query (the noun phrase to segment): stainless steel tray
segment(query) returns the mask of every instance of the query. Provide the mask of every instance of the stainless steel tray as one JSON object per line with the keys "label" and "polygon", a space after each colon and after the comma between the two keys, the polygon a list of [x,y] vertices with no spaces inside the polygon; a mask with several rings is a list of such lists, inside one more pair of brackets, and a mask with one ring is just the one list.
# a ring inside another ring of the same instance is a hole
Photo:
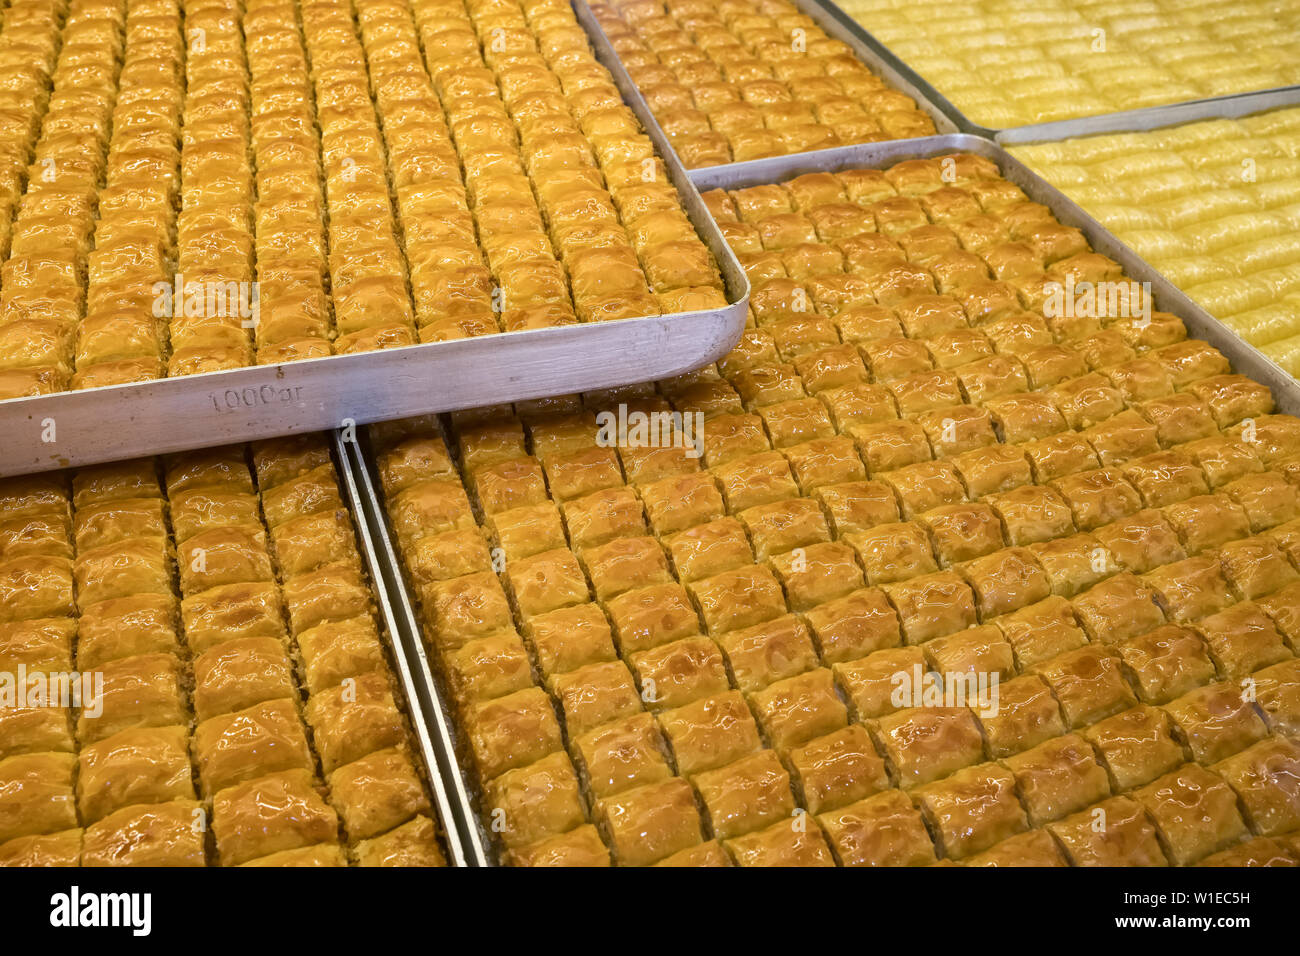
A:
{"label": "stainless steel tray", "polygon": [[[736,344],[748,309],[749,281],[649,111],[622,68],[610,67],[621,90],[657,147],[688,216],[720,266],[729,305],[719,309],[507,333],[358,354],[239,369],[0,401],[0,477],[304,432],[337,429],[348,419],[358,424],[611,387],[675,376],[715,361]],[[597,56],[607,65],[611,49],[591,35]]]}
{"label": "stainless steel tray", "polygon": [[376,543],[375,520],[369,506],[374,497],[367,478],[359,473],[352,451],[355,442],[346,440],[349,430],[339,429],[332,433],[334,455],[349,509],[352,513],[357,536],[381,616],[383,634],[389,643],[390,659],[403,692],[420,759],[430,785],[441,833],[447,849],[449,861],[454,866],[470,866],[470,858],[460,832],[459,805],[447,792],[445,780],[453,779],[441,765],[439,756],[444,750],[435,738],[437,724],[428,717],[429,701],[423,696],[424,686],[418,674],[412,667],[412,657],[403,645],[403,621],[394,606],[392,595],[405,599],[404,589],[393,586],[387,577],[390,564],[380,552],[386,541]]}
{"label": "stainless steel tray", "polygon": [[[799,0],[817,6],[849,32],[919,92],[919,98],[933,104],[950,118],[958,131],[993,139],[1002,144],[1011,144],[1063,139],[1095,133],[1118,132],[1134,127],[1125,124],[1146,122],[1146,115],[1179,110],[1179,117],[1166,122],[1153,122],[1148,128],[1229,115],[1239,115],[1279,106],[1300,103],[1300,86],[1288,86],[1246,93],[1234,94],[1050,122],[1000,128],[985,126],[970,119],[934,86],[872,34],[866,26],[852,17],[831,0]],[[1246,107],[1243,112],[1234,114],[1223,112],[1235,108],[1235,100],[1261,99],[1262,105]]]}
{"label": "stainless steel tray", "polygon": [[[900,69],[896,58],[881,54],[879,46],[863,33],[851,29],[834,13],[838,10],[816,0],[792,0],[795,4],[831,37],[848,45],[857,57],[881,76],[891,87],[912,97],[917,103],[918,107],[932,117],[939,135],[957,132],[958,127],[946,110],[933,99],[933,88],[918,82],[916,74],[906,68]],[[587,32],[600,62],[609,69],[629,106],[634,109],[661,154],[676,156],[669,140],[622,63],[600,24],[592,13],[586,0],[571,0],[579,21]],[[917,142],[930,137],[862,145],[867,147],[890,145],[894,142]],[[812,151],[794,155],[815,156],[845,147],[837,147],[829,150]],[[738,165],[733,163],[704,169],[720,169]]]}
{"label": "stainless steel tray", "polygon": [[433,673],[402,566],[391,537],[386,510],[377,490],[378,478],[366,438],[355,429],[339,429],[334,437],[357,515],[363,527],[368,559],[374,561],[371,572],[381,591],[385,621],[394,644],[395,655],[402,660],[401,676],[414,712],[417,701],[423,720],[421,739],[431,773],[435,778],[440,814],[458,866],[487,866],[495,862],[489,850],[491,839],[483,829],[471,793],[474,785],[467,781],[459,760],[454,716]]}
{"label": "stainless steel tray", "polygon": [[880,168],[911,158],[923,158],[955,151],[972,153],[996,162],[1006,179],[1018,185],[1032,200],[1048,206],[1061,223],[1081,230],[1094,250],[1117,261],[1130,279],[1149,283],[1155,306],[1182,318],[1190,336],[1209,342],[1227,357],[1236,371],[1271,388],[1279,411],[1300,416],[1300,382],[1243,340],[1186,295],[1076,203],[995,142],[971,134],[954,134],[917,140],[843,147],[818,153],[771,158],[727,166],[692,171],[691,176],[700,192],[715,188],[729,189],[784,180],[804,173],[870,167]]}
{"label": "stainless steel tray", "polygon": [[[1117,260],[1131,279],[1149,283],[1157,307],[1182,317],[1190,334],[1217,346],[1239,371],[1272,388],[1279,411],[1300,415],[1300,384],[1240,339],[1183,294],[1073,202],[992,141],[965,134],[841,148],[697,170],[691,174],[699,189],[735,188],[784,180],[803,173],[880,166],[957,151],[974,153],[996,162],[1005,177],[1019,186],[1034,200],[1048,206],[1062,223],[1079,228],[1096,250]],[[448,816],[458,822],[465,853],[471,865],[496,865],[492,837],[485,831],[477,807],[479,793],[467,760],[459,759],[468,747],[427,654],[400,557],[394,548],[386,511],[379,496],[375,460],[364,432],[357,441],[343,443],[363,501],[360,513],[366,516],[394,618],[392,629],[408,659],[409,674],[421,702],[453,806]]]}

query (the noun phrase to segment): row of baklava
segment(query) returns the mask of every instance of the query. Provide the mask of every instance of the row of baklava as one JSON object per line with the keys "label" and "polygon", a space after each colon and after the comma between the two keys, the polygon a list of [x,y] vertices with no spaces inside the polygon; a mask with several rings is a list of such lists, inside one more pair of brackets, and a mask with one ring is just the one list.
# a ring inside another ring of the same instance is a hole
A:
{"label": "row of baklava", "polygon": [[[511,3],[465,9],[460,5],[422,3],[415,6],[417,19],[428,33],[436,32],[436,47],[426,46],[432,76],[450,120],[452,137],[464,161],[473,213],[460,212],[467,231],[476,228],[489,268],[476,267],[479,279],[476,312],[461,320],[485,328],[497,321],[506,330],[558,325],[592,317],[597,298],[589,294],[581,268],[576,274],[567,237],[586,208],[581,200],[610,205],[589,144],[573,121],[562,95],[560,78],[547,67],[519,4]],[[631,291],[646,286],[639,267],[632,263]],[[631,314],[656,314],[658,309],[643,302],[635,308],[651,310]],[[618,236],[623,254],[632,256],[624,235]],[[586,195],[573,195],[575,188],[587,190]],[[560,199],[574,201],[561,209]]]}
{"label": "row of baklava", "polygon": [[18,207],[26,173],[49,97],[49,81],[54,69],[60,30],[67,5],[61,0],[18,0],[6,6],[0,17],[0,68],[10,80],[7,88],[0,93],[3,112],[0,121],[0,262],[9,257],[13,217]]}
{"label": "row of baklava", "polygon": [[[1057,329],[1064,341],[1103,339],[1085,351],[1054,342],[1060,376],[1034,388],[1016,375],[979,398],[1004,401],[996,414],[968,397],[956,376],[932,368],[895,393],[856,349],[870,341],[834,302],[817,311],[765,312],[719,368],[646,388],[453,416],[456,464],[430,425],[391,447],[393,428],[377,438],[390,517],[483,788],[484,820],[515,863],[685,862],[909,864],[937,858],[967,861],[1104,863],[1194,862],[1247,836],[1283,834],[1300,826],[1293,772],[1299,753],[1295,648],[1300,579],[1293,562],[1300,498],[1288,479],[1300,432],[1294,420],[1272,415],[1268,391],[1233,375],[1213,348],[1188,341],[1178,319],[1111,327]],[[983,218],[1049,225],[1023,196],[970,156],[870,171],[802,177],[788,186],[707,195],[718,219],[765,221],[781,202],[812,215],[854,194],[867,207],[880,182],[944,208],[993,199]],[[906,342],[899,314],[924,305],[976,339],[988,325],[1027,311],[1035,292],[986,279],[966,298],[868,296],[879,334]],[[594,414],[624,404],[632,412],[703,414],[700,460],[683,447],[603,447]],[[896,675],[933,669],[1002,679],[1002,708],[908,706],[892,699]],[[1188,827],[1185,803],[1214,824]],[[1100,809],[1114,831],[1091,828]],[[1033,335],[1054,338],[1039,314]],[[929,434],[916,419],[938,414]]]}
{"label": "row of baklava", "polygon": [[1110,0],[1052,0],[1029,9],[1008,0],[925,0],[919,4],[901,0],[844,0],[844,9],[973,121],[996,129],[1287,86],[1296,82],[1296,23],[1293,13],[1265,0],[1250,0],[1227,7],[1211,0],[1188,4],[1173,0],[1114,2]]}
{"label": "row of baklava", "polygon": [[[250,143],[248,66],[240,23],[243,5],[235,0],[183,0],[184,28],[187,34],[181,156],[181,209],[177,218],[177,253],[174,272],[182,281],[182,295],[173,297],[169,312],[167,374],[176,375],[243,367],[253,361],[252,315],[243,315],[237,304],[255,289],[253,209],[256,192]],[[224,308],[217,308],[215,292],[225,292]]]}
{"label": "row of baklava", "polygon": [[1016,148],[1013,153],[1093,213],[1118,236],[1212,314],[1293,374],[1300,370],[1300,118],[1300,110],[1284,109],[1235,120],[1215,120],[1148,132],[1089,137]]}
{"label": "row of baklava", "polygon": [[[155,308],[160,287],[170,287],[177,248],[177,208],[181,187],[181,156],[176,142],[180,119],[184,51],[179,7],[173,0],[131,5],[127,12],[123,61],[111,123],[106,180],[97,198],[93,250],[88,257],[88,289],[84,316],[75,327],[75,361],[70,353],[60,368],[60,375],[72,374],[71,387],[91,387],[162,374],[171,310]],[[183,237],[193,245],[193,231]]]}
{"label": "row of baklava", "polygon": [[697,168],[851,144],[930,135],[936,132],[932,121],[909,96],[887,87],[840,42],[831,39],[795,5],[784,0],[728,0],[720,4],[694,0],[616,0],[612,5],[594,4],[591,10],[687,167]]}
{"label": "row of baklava", "polygon": [[[372,82],[372,91],[383,122],[383,134],[389,157],[390,181],[395,188],[396,206],[409,272],[415,320],[421,342],[496,332],[500,324],[492,309],[492,278],[485,267],[461,172],[462,158],[469,169],[471,156],[458,157],[443,111],[452,111],[449,99],[437,93],[424,62],[413,16],[426,7],[387,0],[368,0],[355,6]],[[447,11],[466,21],[462,5],[445,4]],[[468,37],[468,48],[474,48],[473,37]]]}
{"label": "row of baklava", "polygon": [[[333,351],[336,304],[348,301],[346,277],[339,275],[340,288],[333,299],[327,293],[327,262],[320,135],[316,123],[313,88],[296,4],[288,0],[252,0],[245,4],[242,25],[249,75],[249,131],[258,201],[253,205],[254,251],[258,281],[258,312],[252,333],[258,363],[327,356]],[[366,233],[378,243],[383,223],[365,222]],[[339,247],[346,254],[356,253],[340,230]]]}
{"label": "row of baklava", "polygon": [[161,470],[150,460],[86,469],[69,476],[59,474],[10,480],[5,487],[0,562],[6,620],[0,624],[0,656],[6,672],[78,672],[103,684],[95,698],[0,709],[3,739],[0,859],[7,865],[346,865],[438,865],[442,860],[424,786],[407,747],[407,727],[390,691],[388,666],[375,625],[371,598],[326,443],[319,435],[264,444],[252,450],[257,483],[243,447],[176,456]]}
{"label": "row of baklava", "polygon": [[105,173],[108,134],[114,109],[122,51],[125,4],[116,0],[80,0],[69,5],[47,107],[26,177],[26,186],[13,221],[8,253],[0,272],[0,366],[4,371],[4,397],[67,388],[87,290],[87,253],[95,226],[97,192]]}
{"label": "row of baklava", "polygon": [[[281,0],[198,0],[132,5],[81,0],[70,7],[58,69],[42,72],[39,37],[56,45],[60,7],[11,8],[13,50],[37,63],[23,78],[32,102],[12,115],[10,201],[17,212],[0,282],[0,397],[14,397],[544,326],[638,316],[724,304],[721,282],[658,157],[565,4],[503,0],[466,6],[459,0],[323,0],[303,6]],[[37,139],[48,84],[54,90]]]}
{"label": "row of baklava", "polygon": [[[387,157],[373,100],[372,83],[350,5],[336,0],[322,0],[301,7],[302,23],[313,83],[327,196],[330,260],[330,286],[339,338],[334,349],[341,353],[412,344],[416,341],[407,270],[392,207],[391,157]],[[390,125],[401,126],[396,116]]]}

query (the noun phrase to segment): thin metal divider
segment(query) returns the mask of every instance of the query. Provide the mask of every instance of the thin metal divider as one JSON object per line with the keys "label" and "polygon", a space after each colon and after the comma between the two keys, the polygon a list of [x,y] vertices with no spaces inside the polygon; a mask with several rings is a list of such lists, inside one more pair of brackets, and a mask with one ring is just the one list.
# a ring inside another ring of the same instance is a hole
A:
{"label": "thin metal divider", "polygon": [[389,637],[396,669],[407,700],[408,710],[454,866],[485,866],[487,858],[458,766],[442,704],[431,675],[416,622],[367,465],[356,441],[356,423],[349,423],[331,433],[334,449],[386,630]]}

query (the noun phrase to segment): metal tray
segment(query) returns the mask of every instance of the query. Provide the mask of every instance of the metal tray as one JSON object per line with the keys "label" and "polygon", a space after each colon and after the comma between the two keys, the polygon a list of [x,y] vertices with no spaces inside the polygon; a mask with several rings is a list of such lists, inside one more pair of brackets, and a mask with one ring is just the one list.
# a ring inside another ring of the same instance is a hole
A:
{"label": "metal tray", "polygon": [[1062,224],[1080,229],[1094,250],[1117,261],[1129,279],[1149,283],[1155,307],[1181,317],[1190,336],[1210,343],[1227,357],[1236,371],[1271,388],[1279,411],[1300,416],[1300,382],[1242,339],[1185,294],[1075,202],[995,142],[971,134],[954,134],[909,141],[842,147],[813,154],[769,158],[730,166],[694,170],[691,175],[699,191],[779,182],[804,173],[870,167],[881,168],[907,159],[924,158],[954,151],[967,152],[987,158],[997,164],[1005,178],[1019,186],[1031,200],[1047,206]]}
{"label": "metal tray", "polygon": [[[1173,103],[1057,121],[999,128],[982,125],[969,118],[923,76],[894,53],[862,24],[830,0],[800,0],[801,4],[816,5],[855,37],[919,92],[919,98],[933,104],[950,118],[958,131],[993,139],[1002,144],[1014,144],[1068,138],[1095,133],[1124,131],[1132,122],[1145,122],[1146,115],[1178,110],[1181,117],[1165,122],[1154,122],[1153,127],[1229,115],[1238,115],[1279,106],[1300,103],[1300,86],[1288,86]],[[1246,107],[1242,113],[1230,114],[1223,111],[1235,108],[1234,101],[1260,98],[1262,105]]]}
{"label": "metal tray", "polygon": [[[914,72],[900,67],[896,58],[882,54],[878,45],[863,33],[849,29],[835,14],[838,8],[813,0],[792,0],[795,4],[831,37],[848,45],[857,57],[882,77],[891,87],[912,97],[920,109],[932,117],[939,135],[958,132],[958,126],[933,97],[934,89],[920,81]],[[598,59],[611,72],[627,103],[636,113],[662,155],[676,155],[668,138],[639,91],[585,0],[572,0],[579,21],[587,32]],[[931,137],[860,145],[887,146],[894,142],[919,142]],[[846,147],[795,154],[802,156],[816,156]],[[733,163],[699,169],[726,169],[739,164]],[[692,175],[699,170],[689,170]]]}
{"label": "metal tray", "polygon": [[[1272,388],[1279,411],[1300,415],[1300,384],[1201,309],[1067,197],[991,141],[966,134],[951,135],[883,144],[868,144],[696,170],[692,175],[699,189],[732,188],[776,182],[805,173],[867,167],[882,167],[906,160],[959,151],[977,154],[995,162],[1007,179],[1021,187],[1033,200],[1048,206],[1062,223],[1081,229],[1094,249],[1117,260],[1131,279],[1151,283],[1151,292],[1158,307],[1182,317],[1191,335],[1213,344],[1229,358],[1236,370]],[[479,792],[466,761],[458,757],[468,745],[429,660],[400,557],[394,548],[386,510],[377,492],[378,482],[375,458],[364,433],[357,440],[342,443],[353,467],[362,500],[361,514],[366,516],[394,618],[392,629],[408,658],[409,674],[424,710],[453,806],[447,819],[456,819],[470,865],[496,865],[491,836],[485,831],[477,807]]]}
{"label": "metal tray", "polygon": [[[0,401],[0,477],[340,427],[347,421],[365,423],[612,387],[676,376],[713,362],[730,350],[742,333],[748,306],[750,283],[626,72],[611,66],[616,82],[658,149],[688,217],[720,266],[729,304],[726,308],[516,332],[356,354],[253,367]],[[596,55],[609,67],[607,42],[602,49],[592,34]]]}
{"label": "metal tray", "polygon": [[395,587],[388,579],[389,563],[381,553],[387,539],[377,543],[373,529],[376,525],[368,504],[374,499],[368,480],[364,475],[359,477],[356,461],[351,453],[354,443],[345,439],[351,433],[343,428],[332,432],[334,456],[356,532],[381,617],[383,635],[389,643],[389,656],[402,689],[419,756],[432,792],[440,830],[447,849],[449,862],[455,866],[469,866],[469,856],[460,832],[458,803],[449,796],[444,781],[452,778],[440,764],[441,744],[435,741],[436,723],[428,719],[429,701],[423,696],[424,686],[417,672],[412,669],[412,658],[403,644],[403,623],[390,595],[405,599],[404,589]]}
{"label": "metal tray", "polygon": [[401,675],[414,715],[417,701],[422,718],[421,739],[432,776],[437,779],[436,790],[445,830],[458,866],[489,866],[494,862],[489,849],[492,840],[483,829],[471,793],[477,790],[467,780],[459,760],[454,716],[431,667],[401,561],[393,545],[386,510],[378,492],[379,481],[366,436],[357,429],[339,429],[335,434],[335,443],[356,512],[364,529],[368,560],[373,560],[371,573],[380,590],[384,616],[396,656],[402,660]]}

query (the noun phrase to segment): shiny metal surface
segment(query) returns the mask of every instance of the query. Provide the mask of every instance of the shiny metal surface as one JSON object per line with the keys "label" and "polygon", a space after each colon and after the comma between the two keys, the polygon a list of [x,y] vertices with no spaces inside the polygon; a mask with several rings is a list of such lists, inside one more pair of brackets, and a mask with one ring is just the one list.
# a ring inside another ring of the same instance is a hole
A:
{"label": "shiny metal surface", "polygon": [[360,473],[359,457],[354,454],[355,442],[347,439],[353,431],[341,429],[332,434],[335,460],[354,521],[358,540],[374,590],[383,627],[383,635],[388,641],[392,659],[405,699],[420,758],[432,791],[442,833],[447,846],[450,863],[455,866],[472,865],[460,831],[457,806],[450,798],[444,781],[451,778],[440,764],[440,748],[435,742],[433,729],[439,725],[428,718],[429,701],[424,698],[421,677],[412,667],[412,657],[401,645],[402,625],[390,595],[404,597],[404,589],[396,588],[387,580],[388,568],[376,542],[372,489],[365,475]]}
{"label": "shiny metal surface", "polygon": [[459,763],[452,713],[431,668],[410,592],[390,534],[386,511],[377,491],[379,481],[363,435],[354,427],[334,433],[340,459],[347,462],[347,479],[363,524],[368,556],[376,563],[371,575],[380,585],[386,622],[396,656],[402,660],[401,673],[409,698],[418,701],[423,721],[421,744],[427,743],[431,772],[438,780],[439,809],[451,844],[454,830],[458,866],[491,866],[490,840],[481,827],[468,784]]}

